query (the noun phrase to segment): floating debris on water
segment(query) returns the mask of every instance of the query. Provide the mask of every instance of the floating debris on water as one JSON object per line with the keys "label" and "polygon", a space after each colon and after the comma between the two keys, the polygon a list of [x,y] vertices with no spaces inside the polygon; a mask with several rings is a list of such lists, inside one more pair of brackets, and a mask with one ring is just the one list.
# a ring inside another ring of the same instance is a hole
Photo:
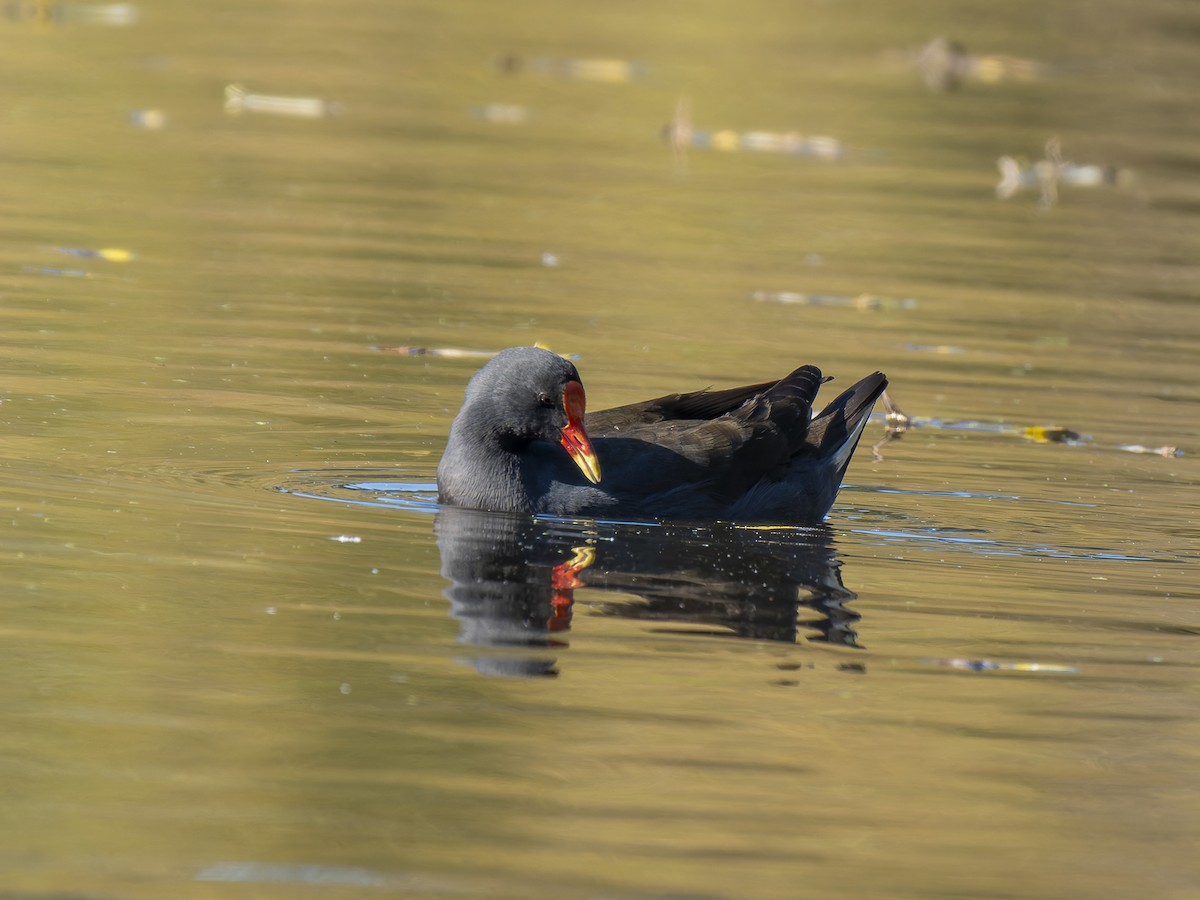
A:
{"label": "floating debris on water", "polygon": [[883,417],[888,428],[894,429],[898,432],[906,431],[912,424],[912,419],[895,405],[886,389],[881,396],[881,400],[884,410]]}
{"label": "floating debris on water", "polygon": [[672,117],[662,131],[662,137],[668,144],[675,159],[676,165],[681,169],[686,169],[688,151],[692,144],[693,129],[691,114],[691,102],[689,96],[683,95],[678,98]]}
{"label": "floating debris on water", "polygon": [[1053,443],[1076,444],[1085,442],[1086,438],[1078,433],[1069,429],[1055,426],[1033,426],[1024,428],[1022,432],[1023,436],[1039,443]]}
{"label": "floating debris on water", "polygon": [[998,199],[1008,199],[1024,188],[1040,188],[1040,205],[1046,209],[1057,203],[1059,183],[1079,187],[1089,187],[1126,184],[1132,177],[1128,170],[1108,165],[1079,165],[1063,159],[1060,140],[1056,137],[1048,140],[1045,149],[1046,158],[1032,164],[1024,165],[1012,156],[1001,156],[997,162],[1001,177],[995,189]]}
{"label": "floating debris on water", "polygon": [[138,8],[131,3],[95,4],[95,5],[67,3],[53,5],[56,21],[117,27],[129,26],[136,23],[140,16]]}
{"label": "floating debris on water", "polygon": [[95,4],[61,3],[48,3],[43,0],[14,0],[3,5],[4,18],[15,21],[32,21],[41,23],[58,24],[78,23],[121,27],[135,24],[139,18],[138,8],[131,3]]}
{"label": "floating debris on water", "polygon": [[903,349],[911,352],[928,353],[947,355],[965,353],[967,349],[958,345],[939,345],[927,344],[907,343],[903,345]]}
{"label": "floating debris on water", "polygon": [[490,123],[511,125],[525,123],[529,118],[530,114],[527,107],[514,104],[491,103],[472,108],[472,114]]}
{"label": "floating debris on water", "polygon": [[886,389],[880,397],[880,402],[883,408],[883,413],[873,413],[868,419],[882,419],[885,426],[885,434],[871,448],[874,460],[878,462],[883,460],[882,449],[885,445],[894,440],[899,440],[913,425],[912,419],[895,405]]}
{"label": "floating debris on water", "polygon": [[840,141],[832,137],[812,135],[808,136],[795,132],[780,133],[763,131],[736,132],[729,129],[709,133],[698,131],[692,131],[692,147],[709,147],[723,151],[749,150],[828,159],[838,159],[846,154]]}
{"label": "floating debris on water", "polygon": [[37,274],[59,277],[82,278],[90,278],[94,276],[89,272],[84,270],[57,268],[59,267],[49,267],[31,266],[27,265],[22,267],[22,271]]}
{"label": "floating debris on water", "polygon": [[130,113],[129,120],[136,127],[152,131],[162,130],[166,124],[166,114],[161,110],[150,109],[146,110],[136,110]]}
{"label": "floating debris on water", "polygon": [[966,81],[972,80],[992,84],[1006,81],[1029,82],[1052,75],[1053,67],[1036,61],[1003,54],[973,55],[958,41],[938,36],[913,54],[913,61],[929,89],[936,92],[956,90]]}
{"label": "floating debris on water", "polygon": [[1184,452],[1173,446],[1150,448],[1139,444],[1095,445],[1091,436],[1060,426],[1014,426],[1009,424],[974,420],[949,420],[910,416],[902,412],[885,390],[880,399],[883,411],[872,414],[871,421],[882,421],[885,426],[885,435],[871,449],[876,460],[882,460],[881,448],[891,441],[900,439],[911,428],[929,428],[960,431],[977,431],[1021,437],[1039,443],[1052,443],[1074,446],[1086,445],[1126,452],[1163,456],[1167,458],[1182,457]]}
{"label": "floating debris on water", "polygon": [[316,98],[282,96],[250,93],[242,86],[237,84],[230,84],[225,89],[225,111],[233,116],[248,112],[312,119],[331,117],[340,113],[342,109],[340,104]]}
{"label": "floating debris on water", "polygon": [[764,152],[800,157],[827,159],[842,159],[850,153],[840,141],[831,137],[801,134],[796,132],[781,133],[764,131],[737,132],[732,130],[703,131],[693,128],[689,98],[681,97],[677,103],[673,117],[662,130],[662,135],[678,159],[684,160],[689,149],[711,149],[729,152],[741,151]]}
{"label": "floating debris on water", "polygon": [[843,307],[864,310],[892,311],[915,309],[918,304],[914,298],[901,298],[883,297],[865,293],[854,296],[813,294],[786,292],[755,291],[750,295],[755,301],[814,306],[826,306]]}
{"label": "floating debris on water", "polygon": [[526,60],[515,54],[507,54],[498,61],[498,69],[507,74],[516,74],[526,70],[539,74],[562,78],[605,83],[627,83],[643,77],[645,73],[644,67],[637,63],[619,59],[578,59],[537,57]]}
{"label": "floating debris on water", "polygon": [[318,864],[263,863],[247,861],[234,862],[219,862],[205,866],[193,876],[195,881],[205,881],[243,883],[270,883],[332,886],[341,885],[379,887],[388,886],[388,879],[381,873],[368,869],[356,867],[331,866]]}
{"label": "floating debris on water", "polygon": [[1136,444],[1124,444],[1122,445],[1117,445],[1114,449],[1132,453],[1157,455],[1169,458],[1175,458],[1184,456],[1184,452],[1173,446],[1167,446],[1152,448]]}
{"label": "floating debris on water", "polygon": [[499,351],[474,350],[454,348],[431,348],[408,345],[400,345],[398,346],[381,346],[370,348],[383,352],[387,352],[413,356],[427,356],[457,358],[490,358],[496,355]]}
{"label": "floating debris on water", "polygon": [[[103,248],[99,249],[70,247],[55,247],[54,251],[77,259],[98,260],[116,263],[126,263],[137,259],[136,254],[129,250],[121,248]],[[48,266],[24,265],[20,269],[25,272],[56,277],[77,278],[90,278],[94,276],[88,270]]]}
{"label": "floating debris on water", "polygon": [[[369,348],[381,352],[395,353],[412,356],[427,356],[449,358],[485,358],[490,359],[498,354],[500,350],[480,350],[453,348],[433,348],[410,345],[400,345],[396,346],[376,346]],[[577,354],[558,354],[565,359],[574,360],[579,358]],[[545,345],[538,341],[533,346],[546,350],[551,350]]]}
{"label": "floating debris on water", "polygon": [[57,251],[69,256],[90,259],[99,259],[111,262],[129,262],[136,259],[136,254],[126,249],[114,248],[90,249],[84,248],[59,247]]}
{"label": "floating debris on water", "polygon": [[972,671],[994,671],[998,670],[1043,673],[1065,674],[1078,673],[1078,668],[1074,666],[1049,663],[1025,662],[1002,662],[987,660],[953,659],[927,659],[921,661],[925,664]]}

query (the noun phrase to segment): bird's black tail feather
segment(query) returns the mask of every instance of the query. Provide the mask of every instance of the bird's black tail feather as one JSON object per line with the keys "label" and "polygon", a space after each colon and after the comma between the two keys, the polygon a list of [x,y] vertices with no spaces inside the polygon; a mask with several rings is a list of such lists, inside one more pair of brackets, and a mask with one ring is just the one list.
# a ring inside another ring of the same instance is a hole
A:
{"label": "bird's black tail feather", "polygon": [[840,395],[821,411],[810,423],[806,441],[817,457],[831,460],[838,471],[843,472],[853,454],[864,426],[876,402],[887,387],[887,379],[882,373],[876,372],[858,382]]}
{"label": "bird's black tail feather", "polygon": [[812,365],[803,365],[778,382],[765,392],[765,397],[774,403],[785,401],[790,402],[811,411],[821,384],[828,379],[823,377],[820,369]]}

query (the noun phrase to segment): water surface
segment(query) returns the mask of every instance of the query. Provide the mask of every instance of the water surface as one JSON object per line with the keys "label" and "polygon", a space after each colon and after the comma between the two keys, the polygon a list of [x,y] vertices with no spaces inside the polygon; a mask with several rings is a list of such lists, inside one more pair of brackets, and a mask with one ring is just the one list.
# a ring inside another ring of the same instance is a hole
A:
{"label": "water surface", "polygon": [[[551,896],[556,897],[1194,897],[1200,832],[1197,733],[1200,359],[1195,11],[1171,2],[1108,4],[1100,14],[1020,2],[979,15],[933,0],[893,11],[862,4],[594,6],[518,3],[191,4],[162,0],[128,24],[0,19],[0,172],[7,238],[0,246],[4,503],[0,891],[19,897]],[[759,381],[811,361],[844,384],[880,368],[917,426],[871,453],[884,425],[870,425],[829,522],[817,528],[755,529],[708,523],[563,522],[438,510],[428,485],[475,358],[396,353],[403,346],[481,351],[537,341],[575,357],[597,408],[675,391]],[[976,51],[1053,63],[1053,76],[928,93],[904,52],[947,33]],[[659,135],[684,94],[698,129],[830,135],[855,152],[838,161],[696,148],[679,160]],[[1032,190],[997,200],[997,156],[1037,158],[1054,135],[1070,159],[1129,170],[1119,186],[1063,188],[1049,210]],[[314,120],[223,111],[226,85],[335,104],[337,114]],[[583,81],[534,60],[625,60],[630,81]],[[896,307],[755,301],[755,292],[912,299]],[[521,121],[488,121],[487,104],[523,107]],[[1057,427],[1079,440],[1039,442],[1028,429]],[[139,128],[130,113],[161,110],[162,129]],[[510,53],[531,63],[508,74],[495,64]]]}

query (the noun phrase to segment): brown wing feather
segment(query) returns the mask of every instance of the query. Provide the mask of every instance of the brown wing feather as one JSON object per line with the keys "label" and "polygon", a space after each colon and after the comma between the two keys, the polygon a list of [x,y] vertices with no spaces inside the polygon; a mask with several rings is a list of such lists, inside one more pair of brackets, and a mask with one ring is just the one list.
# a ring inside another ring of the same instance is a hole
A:
{"label": "brown wing feather", "polygon": [[644,424],[672,420],[708,420],[717,418],[738,408],[748,400],[774,386],[776,382],[765,383],[717,391],[706,390],[668,395],[650,400],[599,411],[587,413],[586,428],[598,433],[636,424]]}
{"label": "brown wing feather", "polygon": [[[719,391],[706,391],[672,395],[588,415],[587,428],[593,439],[609,437],[647,443],[670,452],[693,465],[708,494],[733,500],[764,478],[782,476],[794,454],[806,448],[805,438],[813,401],[823,380],[819,369],[806,365],[779,381]],[[628,476],[645,487],[656,480],[656,473],[643,470]],[[637,457],[644,461],[650,458],[644,454]],[[614,453],[614,464],[621,458]]]}

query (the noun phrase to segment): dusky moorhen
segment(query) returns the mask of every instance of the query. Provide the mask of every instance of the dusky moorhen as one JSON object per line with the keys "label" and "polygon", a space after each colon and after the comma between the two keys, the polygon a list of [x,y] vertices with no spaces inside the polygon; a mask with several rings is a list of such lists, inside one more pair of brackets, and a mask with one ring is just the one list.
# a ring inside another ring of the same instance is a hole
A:
{"label": "dusky moorhen", "polygon": [[574,364],[541,348],[520,347],[503,350],[470,379],[462,408],[454,420],[437,475],[440,503],[486,510],[625,520],[693,519],[795,524],[819,522],[829,511],[873,405],[888,383],[878,371],[848,388],[814,418],[811,408],[824,377],[816,366],[804,365],[782,379],[733,389],[675,394],[585,415],[585,393]]}

